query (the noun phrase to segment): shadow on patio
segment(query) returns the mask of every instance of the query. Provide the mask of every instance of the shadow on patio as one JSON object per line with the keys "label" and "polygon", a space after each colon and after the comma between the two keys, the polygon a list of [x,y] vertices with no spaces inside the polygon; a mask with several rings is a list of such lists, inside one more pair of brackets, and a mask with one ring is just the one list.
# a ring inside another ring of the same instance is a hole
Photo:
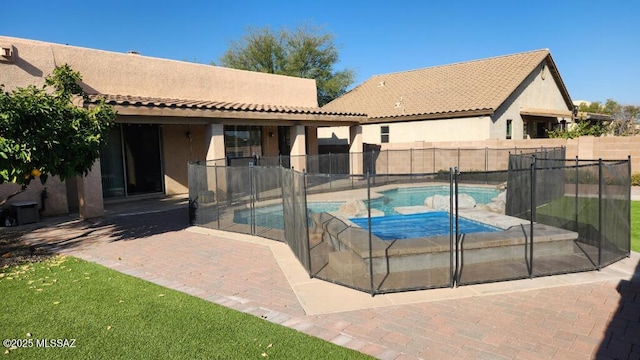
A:
{"label": "shadow on patio", "polygon": [[640,359],[640,263],[637,264],[633,277],[629,280],[621,280],[616,288],[620,296],[619,304],[609,323],[604,337],[601,342],[596,354],[596,359]]}
{"label": "shadow on patio", "polygon": [[5,240],[1,245],[6,243],[7,249],[0,248],[0,253],[11,251],[17,254],[18,250],[17,242],[22,244],[23,252],[29,251],[33,255],[61,252],[71,249],[88,246],[97,242],[129,241],[165,233],[183,230],[189,226],[188,209],[186,198],[166,198],[162,199],[150,199],[132,202],[105,205],[105,217],[83,220],[76,215],[54,218],[45,218],[41,222],[12,228],[4,228],[0,234],[0,238]]}

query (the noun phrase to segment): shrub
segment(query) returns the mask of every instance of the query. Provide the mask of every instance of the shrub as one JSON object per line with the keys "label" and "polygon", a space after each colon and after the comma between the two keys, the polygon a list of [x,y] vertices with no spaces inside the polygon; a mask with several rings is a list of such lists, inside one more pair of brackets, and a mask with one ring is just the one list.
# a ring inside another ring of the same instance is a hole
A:
{"label": "shrub", "polygon": [[640,186],[640,173],[636,173],[631,176],[631,185],[636,186]]}

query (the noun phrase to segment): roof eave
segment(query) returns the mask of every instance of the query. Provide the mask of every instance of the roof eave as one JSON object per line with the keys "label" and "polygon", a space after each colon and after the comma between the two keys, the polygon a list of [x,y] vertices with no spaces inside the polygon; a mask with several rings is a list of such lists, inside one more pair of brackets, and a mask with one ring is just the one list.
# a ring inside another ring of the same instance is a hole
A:
{"label": "roof eave", "polygon": [[201,108],[187,108],[125,105],[116,104],[111,105],[118,115],[130,117],[135,116],[138,122],[171,123],[212,123],[237,122],[244,119],[246,122],[275,123],[289,122],[300,123],[305,123],[309,125],[340,125],[344,126],[349,125],[356,125],[366,119],[366,116],[356,115],[322,114],[295,113],[289,112],[258,111],[224,110]]}
{"label": "roof eave", "polygon": [[574,106],[573,102],[565,85],[554,61],[550,53],[544,58],[548,61],[550,71],[551,71],[556,82],[559,86],[562,95],[568,108],[573,111]]}
{"label": "roof eave", "polygon": [[469,117],[484,116],[490,116],[494,114],[494,109],[477,109],[473,110],[470,110],[436,113],[406,115],[401,116],[368,118],[361,124],[370,124],[394,122],[402,122],[411,121],[428,120],[445,119]]}

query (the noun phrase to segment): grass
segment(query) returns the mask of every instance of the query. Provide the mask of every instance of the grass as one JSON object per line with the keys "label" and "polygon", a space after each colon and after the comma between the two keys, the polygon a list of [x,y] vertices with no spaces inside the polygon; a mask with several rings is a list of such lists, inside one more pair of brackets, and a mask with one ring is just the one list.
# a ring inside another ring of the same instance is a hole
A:
{"label": "grass", "polygon": [[[99,358],[146,359],[166,358],[179,359],[291,359],[347,359],[370,358],[365,355],[250,315],[239,312],[111,270],[102,266],[70,257],[58,256],[39,262],[0,268],[0,338],[8,339],[31,339],[32,348],[2,349],[8,358],[87,359]],[[75,339],[74,348],[45,348],[37,346],[42,339],[68,339]]]}
{"label": "grass", "polygon": [[[568,221],[573,221],[572,217],[574,213],[575,205],[573,198],[566,197],[555,200],[549,204],[541,207],[537,211],[538,216],[548,215],[552,218],[560,219],[564,219]],[[631,251],[640,252],[640,201],[631,201],[631,205],[630,209],[631,215]],[[597,199],[591,198],[578,198],[579,202],[578,205],[581,215],[580,221],[587,223],[597,223],[597,219],[588,219],[597,215]],[[605,214],[605,216],[616,216],[612,214]]]}
{"label": "grass", "polygon": [[631,204],[631,250],[636,252],[640,252],[640,201],[632,201]]}

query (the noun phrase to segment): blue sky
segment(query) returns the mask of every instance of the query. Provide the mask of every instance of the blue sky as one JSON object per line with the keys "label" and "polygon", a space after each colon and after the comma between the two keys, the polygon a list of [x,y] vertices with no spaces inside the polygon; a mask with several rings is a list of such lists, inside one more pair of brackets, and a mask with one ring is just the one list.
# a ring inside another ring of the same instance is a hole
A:
{"label": "blue sky", "polygon": [[338,1],[330,0],[311,2],[273,0],[253,1],[166,1],[142,2],[117,0],[106,2],[76,1],[39,1],[6,1],[2,6],[0,34],[118,52],[134,50],[148,56],[207,63],[217,60],[234,40],[240,39],[248,27],[294,28],[303,23],[316,25],[333,34],[340,49],[341,59],[337,69],[350,68],[356,71],[356,85],[374,75],[477,59],[545,48],[549,48],[573,100],[604,101],[610,97],[622,104],[640,105],[640,1],[630,0],[590,1],[492,1]]}

